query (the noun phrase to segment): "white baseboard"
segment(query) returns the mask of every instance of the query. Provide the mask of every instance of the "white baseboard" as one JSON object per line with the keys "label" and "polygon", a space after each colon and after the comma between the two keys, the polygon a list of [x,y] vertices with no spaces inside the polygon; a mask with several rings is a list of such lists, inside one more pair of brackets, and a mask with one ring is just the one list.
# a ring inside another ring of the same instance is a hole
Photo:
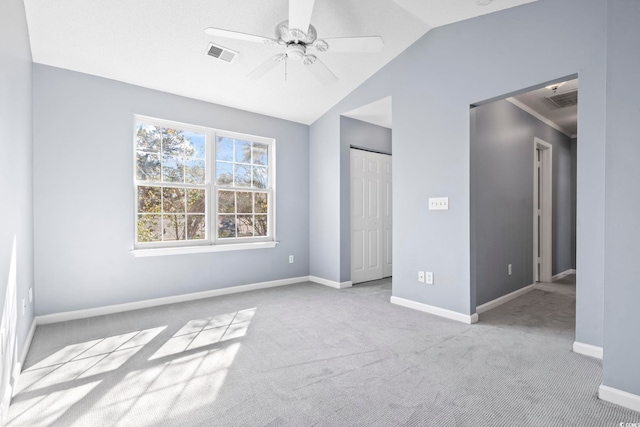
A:
{"label": "white baseboard", "polygon": [[73,311],[37,316],[35,321],[38,325],[54,323],[122,312],[158,306],[207,298],[243,292],[269,288],[305,282],[309,280],[308,276],[270,281],[211,290],[167,297],[146,300],[134,302]]}
{"label": "white baseboard", "polygon": [[567,276],[572,274],[576,274],[576,270],[574,269],[569,269],[565,271],[560,273],[553,276],[552,277],[552,282],[560,279]]}
{"label": "white baseboard", "polygon": [[465,314],[429,305],[398,297],[392,296],[390,302],[394,304],[420,311],[446,318],[454,320],[468,324],[472,324],[478,322],[478,317],[477,313],[470,315]]}
{"label": "white baseboard", "polygon": [[523,295],[529,292],[535,288],[535,284],[531,284],[515,291],[510,293],[488,302],[476,307],[476,313],[480,314],[487,311],[497,307],[505,303]]}
{"label": "white baseboard", "polygon": [[35,332],[37,322],[35,316],[34,318],[22,348],[18,354],[18,359],[14,365],[12,373],[15,385],[24,365],[25,360],[31,345]]}
{"label": "white baseboard", "polygon": [[351,281],[343,282],[337,282],[322,278],[315,276],[309,276],[308,280],[312,282],[327,286],[338,289],[340,289],[352,287],[352,283]]}
{"label": "white baseboard", "polygon": [[8,393],[10,398],[12,398],[15,387],[13,387],[17,382],[22,371],[23,366],[34,336],[36,327],[36,319],[34,318],[22,348],[18,356],[18,360],[14,363],[12,375],[12,386],[9,387]]}
{"label": "white baseboard", "polygon": [[640,412],[640,396],[611,387],[603,385],[600,385],[598,392],[598,397],[602,400],[619,405],[632,410]]}
{"label": "white baseboard", "polygon": [[602,360],[603,358],[603,347],[600,347],[592,345],[579,342],[573,342],[573,352]]}
{"label": "white baseboard", "polygon": [[6,424],[8,412],[12,396],[12,392],[13,388],[11,384],[8,384],[3,396],[0,396],[0,425],[5,426]]}
{"label": "white baseboard", "polygon": [[21,352],[19,356],[19,363],[21,368],[24,364],[25,360],[29,350],[35,333],[36,327],[37,322],[35,316],[34,318],[24,344]]}
{"label": "white baseboard", "polygon": [[[15,359],[11,358],[11,366],[9,371],[11,376],[11,378],[6,387],[2,396],[0,396],[0,426],[4,426],[4,424],[10,403],[13,396],[13,392],[16,390],[15,385],[16,385],[22,370],[23,365],[34,335],[36,326],[36,322],[34,318],[22,349],[18,350],[16,347],[14,350]],[[4,358],[2,362],[6,362]]]}

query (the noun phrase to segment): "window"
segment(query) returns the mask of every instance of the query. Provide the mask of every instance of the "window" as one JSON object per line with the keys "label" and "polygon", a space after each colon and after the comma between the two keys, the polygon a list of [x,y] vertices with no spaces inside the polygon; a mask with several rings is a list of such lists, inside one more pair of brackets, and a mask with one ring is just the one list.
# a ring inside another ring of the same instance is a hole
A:
{"label": "window", "polygon": [[274,241],[274,141],[270,139],[239,134],[144,117],[136,115],[134,134],[136,211],[135,248],[212,245]]}

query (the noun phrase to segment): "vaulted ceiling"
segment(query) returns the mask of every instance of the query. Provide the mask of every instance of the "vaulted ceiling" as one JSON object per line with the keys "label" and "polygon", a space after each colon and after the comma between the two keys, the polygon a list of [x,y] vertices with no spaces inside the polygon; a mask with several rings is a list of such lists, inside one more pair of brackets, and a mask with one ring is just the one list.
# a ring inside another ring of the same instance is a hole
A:
{"label": "vaulted ceiling", "polygon": [[[312,123],[349,93],[427,32],[434,27],[535,1],[527,0],[316,0],[310,22],[317,30],[319,38],[378,35],[384,40],[384,47],[378,53],[358,53],[318,52],[317,57],[339,78],[338,82],[328,86],[322,84],[299,62],[287,60],[286,75],[284,61],[258,80],[246,79],[249,73],[269,58],[283,51],[281,47],[205,35],[204,28],[214,27],[273,38],[276,25],[288,18],[288,0],[251,0],[233,1],[211,0],[112,0],[99,2],[82,0],[25,0],[32,52],[34,62],[99,76],[180,95],[307,124]],[[239,52],[231,65],[206,55],[211,42]]]}

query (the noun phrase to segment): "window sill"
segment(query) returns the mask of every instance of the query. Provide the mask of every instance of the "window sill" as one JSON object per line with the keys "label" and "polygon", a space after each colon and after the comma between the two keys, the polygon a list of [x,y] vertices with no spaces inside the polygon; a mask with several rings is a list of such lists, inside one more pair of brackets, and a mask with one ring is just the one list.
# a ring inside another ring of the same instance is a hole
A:
{"label": "window sill", "polygon": [[272,242],[258,242],[246,243],[228,244],[216,245],[196,246],[174,247],[135,249],[131,251],[135,257],[147,257],[173,255],[177,255],[198,253],[222,252],[243,250],[260,249],[274,248],[279,242],[270,241]]}

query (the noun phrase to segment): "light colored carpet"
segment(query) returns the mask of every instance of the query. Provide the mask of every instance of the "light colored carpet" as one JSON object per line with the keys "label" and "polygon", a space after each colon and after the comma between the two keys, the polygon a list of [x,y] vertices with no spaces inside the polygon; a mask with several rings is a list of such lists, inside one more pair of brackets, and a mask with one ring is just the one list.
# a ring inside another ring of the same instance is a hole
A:
{"label": "light colored carpet", "polygon": [[390,304],[391,286],[389,279],[342,290],[307,283],[38,327],[9,412],[8,425],[105,426],[282,426],[390,426],[395,425],[418,426],[616,426],[623,422],[640,422],[640,414],[596,399],[601,373],[600,361],[570,352],[574,338],[575,286],[570,282],[545,286],[482,315],[479,324],[466,325]]}

